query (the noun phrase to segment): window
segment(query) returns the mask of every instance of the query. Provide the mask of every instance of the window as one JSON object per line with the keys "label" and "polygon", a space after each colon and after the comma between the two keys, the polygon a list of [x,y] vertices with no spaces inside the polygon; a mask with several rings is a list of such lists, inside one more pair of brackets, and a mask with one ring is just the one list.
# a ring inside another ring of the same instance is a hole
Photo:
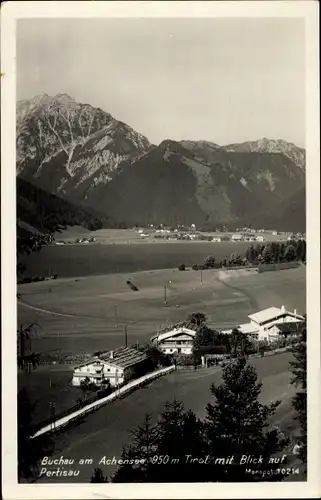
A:
{"label": "window", "polygon": [[109,367],[107,370],[107,372],[110,372],[111,371]]}

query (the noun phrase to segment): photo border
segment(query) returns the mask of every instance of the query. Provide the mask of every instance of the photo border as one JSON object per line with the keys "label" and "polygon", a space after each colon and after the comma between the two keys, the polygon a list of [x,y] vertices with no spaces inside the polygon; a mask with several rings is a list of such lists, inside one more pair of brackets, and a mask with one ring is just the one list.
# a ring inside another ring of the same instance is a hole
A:
{"label": "photo border", "polygon": [[[321,469],[320,450],[316,438],[320,436],[321,413],[320,408],[320,181],[319,143],[320,131],[319,108],[319,66],[318,53],[319,31],[319,3],[314,1],[252,1],[204,2],[200,1],[180,2],[93,1],[71,2],[14,1],[3,4],[1,8],[1,160],[1,202],[2,224],[1,230],[2,272],[2,472],[3,498],[15,500],[29,498],[37,499],[134,498],[222,498],[294,498],[317,497],[321,494],[319,473]],[[16,420],[17,402],[16,330],[17,326],[16,295],[16,151],[15,143],[16,123],[15,111],[16,99],[16,74],[15,61],[16,39],[16,18],[70,18],[129,18],[142,17],[146,18],[243,17],[281,17],[286,18],[301,17],[305,19],[306,36],[306,151],[307,249],[307,321],[308,339],[307,346],[308,368],[307,372],[308,390],[308,478],[307,482],[247,483],[205,483],[119,484],[108,483],[103,485],[93,484],[17,484]]]}

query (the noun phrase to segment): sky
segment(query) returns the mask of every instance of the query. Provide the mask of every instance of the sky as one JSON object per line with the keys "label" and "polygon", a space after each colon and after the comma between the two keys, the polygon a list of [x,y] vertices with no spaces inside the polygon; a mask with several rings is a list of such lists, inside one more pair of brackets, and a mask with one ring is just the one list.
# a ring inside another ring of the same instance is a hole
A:
{"label": "sky", "polygon": [[20,19],[17,24],[17,100],[28,99],[41,94],[55,95],[64,92],[78,101],[99,107],[146,136],[155,145],[168,138],[175,140],[209,140],[221,145],[264,138],[287,140],[301,146],[305,146],[305,45],[304,20],[292,18],[263,18],[123,19]]}

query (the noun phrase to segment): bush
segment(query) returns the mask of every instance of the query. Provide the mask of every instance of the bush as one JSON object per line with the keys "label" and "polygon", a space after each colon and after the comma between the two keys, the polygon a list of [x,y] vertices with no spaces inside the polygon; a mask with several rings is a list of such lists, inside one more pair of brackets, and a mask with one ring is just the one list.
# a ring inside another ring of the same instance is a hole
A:
{"label": "bush", "polygon": [[178,268],[179,271],[185,271],[186,269],[185,264],[180,264]]}
{"label": "bush", "polygon": [[192,266],[192,270],[199,270],[199,266],[195,264],[195,265]]}
{"label": "bush", "polygon": [[195,364],[195,360],[193,356],[191,355],[178,354],[174,354],[173,356],[174,362],[175,360],[176,365],[181,366],[191,366]]}
{"label": "bush", "polygon": [[204,261],[204,267],[210,269],[210,268],[214,268],[215,263],[215,259],[214,256],[210,255],[206,257]]}

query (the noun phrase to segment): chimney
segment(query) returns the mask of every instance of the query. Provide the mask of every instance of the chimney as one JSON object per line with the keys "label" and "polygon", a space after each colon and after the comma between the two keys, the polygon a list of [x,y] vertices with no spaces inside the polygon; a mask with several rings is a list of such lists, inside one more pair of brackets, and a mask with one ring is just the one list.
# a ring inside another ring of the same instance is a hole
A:
{"label": "chimney", "polygon": [[112,351],[114,350],[110,351],[110,359],[114,359],[114,351]]}
{"label": "chimney", "polygon": [[294,309],[294,315],[297,316],[297,309]]}
{"label": "chimney", "polygon": [[283,304],[281,307],[281,312],[284,313],[285,311],[285,307]]}

